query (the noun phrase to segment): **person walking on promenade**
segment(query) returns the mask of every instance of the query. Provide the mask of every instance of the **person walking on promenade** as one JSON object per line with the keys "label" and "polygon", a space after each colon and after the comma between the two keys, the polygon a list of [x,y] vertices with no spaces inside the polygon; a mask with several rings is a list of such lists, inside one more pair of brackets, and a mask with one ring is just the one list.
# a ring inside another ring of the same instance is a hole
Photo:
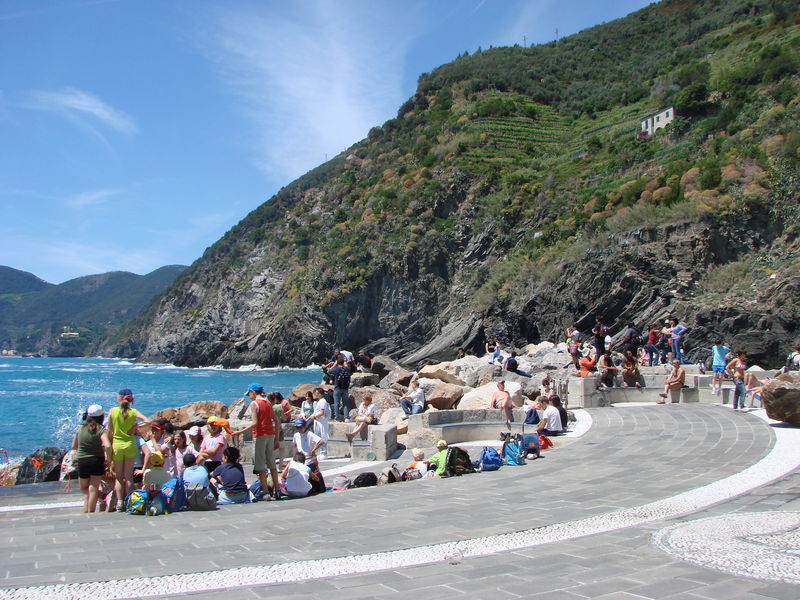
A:
{"label": "person walking on promenade", "polygon": [[715,395],[721,395],[721,387],[725,376],[726,366],[728,361],[732,356],[731,349],[723,344],[721,340],[716,340],[711,349],[712,353],[712,393]]}
{"label": "person walking on promenade", "polygon": [[745,371],[747,367],[745,360],[747,354],[742,350],[738,350],[734,359],[730,361],[726,367],[726,371],[733,380],[735,385],[733,404],[734,411],[738,411],[747,412],[745,405],[746,389],[744,381],[745,377]]}
{"label": "person walking on promenade", "polygon": [[117,398],[119,405],[110,409],[107,435],[112,445],[112,459],[114,463],[115,491],[117,502],[116,510],[124,511],[124,500],[133,488],[133,474],[134,462],[139,452],[139,448],[136,439],[135,427],[137,419],[149,425],[150,420],[136,410],[131,407],[134,400],[133,392],[127,388],[119,391]]}

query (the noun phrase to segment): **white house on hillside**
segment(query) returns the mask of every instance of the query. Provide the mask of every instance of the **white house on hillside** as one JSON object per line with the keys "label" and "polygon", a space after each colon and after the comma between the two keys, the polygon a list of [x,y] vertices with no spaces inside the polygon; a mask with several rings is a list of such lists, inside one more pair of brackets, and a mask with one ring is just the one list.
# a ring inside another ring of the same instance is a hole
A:
{"label": "white house on hillside", "polygon": [[667,125],[673,121],[675,114],[674,106],[671,106],[646,116],[641,121],[641,133],[649,136],[653,135],[657,130],[667,126]]}

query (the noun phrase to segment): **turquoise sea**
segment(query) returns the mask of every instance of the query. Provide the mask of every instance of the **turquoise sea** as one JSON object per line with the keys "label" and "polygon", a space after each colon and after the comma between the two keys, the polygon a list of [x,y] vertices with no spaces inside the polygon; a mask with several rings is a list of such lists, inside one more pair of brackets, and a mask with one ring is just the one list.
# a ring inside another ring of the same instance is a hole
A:
{"label": "turquoise sea", "polygon": [[[98,403],[107,411],[116,404],[116,394],[119,389],[130,388],[134,393],[136,409],[147,415],[161,409],[203,400],[219,400],[227,404],[242,396],[250,382],[259,381],[267,391],[278,391],[286,395],[299,383],[318,383],[322,376],[321,369],[313,366],[303,369],[272,368],[264,369],[244,367],[237,370],[214,368],[191,369],[159,364],[140,364],[122,359],[92,358],[32,358],[0,357],[0,448],[5,449],[12,461],[45,446],[67,447],[83,412],[89,404]],[[0,464],[6,459],[0,454]]]}

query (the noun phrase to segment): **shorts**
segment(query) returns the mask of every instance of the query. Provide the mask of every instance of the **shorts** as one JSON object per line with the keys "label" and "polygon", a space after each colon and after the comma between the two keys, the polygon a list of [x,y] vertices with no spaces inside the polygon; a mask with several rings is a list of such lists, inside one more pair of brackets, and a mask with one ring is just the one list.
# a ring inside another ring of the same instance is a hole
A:
{"label": "shorts", "polygon": [[253,472],[256,473],[264,472],[275,468],[274,435],[259,436],[254,438],[254,465]]}
{"label": "shorts", "polygon": [[83,458],[78,459],[78,466],[79,478],[84,479],[90,478],[91,476],[102,477],[105,473],[105,469],[104,458],[95,456]]}
{"label": "shorts", "polygon": [[712,369],[713,373],[725,374],[725,366],[712,365]]}
{"label": "shorts", "polygon": [[138,454],[138,446],[134,443],[128,443],[121,445],[112,445],[112,460],[116,462],[120,462],[126,459],[135,458]]}

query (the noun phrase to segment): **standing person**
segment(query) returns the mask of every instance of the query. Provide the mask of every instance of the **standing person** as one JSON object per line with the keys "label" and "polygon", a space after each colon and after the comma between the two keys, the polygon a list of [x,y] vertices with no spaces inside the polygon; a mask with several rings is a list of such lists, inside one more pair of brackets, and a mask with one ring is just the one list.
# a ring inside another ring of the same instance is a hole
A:
{"label": "standing person", "polygon": [[664,391],[658,395],[662,398],[658,402],[658,404],[665,404],[667,396],[671,390],[680,389],[684,386],[685,380],[685,371],[681,366],[680,359],[672,359],[672,370],[665,380],[664,385]]}
{"label": "standing person", "polygon": [[280,423],[290,423],[292,419],[293,408],[288,399],[284,398],[280,392],[274,392],[274,405],[276,410],[280,407]]}
{"label": "standing person", "polygon": [[671,316],[668,320],[668,325],[661,331],[664,333],[668,333],[670,337],[670,342],[671,360],[677,359],[682,361],[681,344],[682,346],[683,334],[688,330],[685,326],[679,323],[677,319]]}
{"label": "standing person", "polygon": [[608,333],[608,328],[604,323],[602,317],[598,315],[595,320],[595,324],[591,331],[593,335],[593,344],[596,350],[598,357],[605,354],[606,347],[605,340]]}
{"label": "standing person", "polygon": [[203,440],[202,429],[196,425],[189,428],[186,433],[188,440],[189,445],[194,451],[195,456],[200,452]]}
{"label": "standing person", "polygon": [[72,443],[72,449],[76,452],[75,456],[80,480],[80,489],[84,496],[83,513],[95,512],[98,499],[101,481],[106,472],[106,465],[110,465],[111,460],[111,447],[103,425],[104,412],[101,406],[97,404],[91,404],[83,415],[83,422],[75,432]]}
{"label": "standing person", "polygon": [[635,356],[639,347],[641,335],[632,322],[628,322],[626,329],[623,333],[622,344],[621,348],[623,355],[627,353],[628,350],[631,350],[634,356]]}
{"label": "standing person", "polygon": [[724,346],[722,340],[716,340],[712,348],[712,393],[716,395],[721,395],[721,388],[725,375],[727,363],[732,356],[730,347]]}
{"label": "standing person", "polygon": [[324,392],[322,388],[315,388],[313,393],[315,401],[314,406],[314,413],[312,414],[314,433],[324,441],[319,453],[320,458],[327,459],[327,444],[330,435],[329,430],[329,420],[331,416],[331,410],[330,405],[325,397]]}
{"label": "standing person", "polygon": [[352,442],[353,438],[369,425],[377,422],[377,411],[376,406],[372,401],[372,395],[366,394],[358,408],[358,414],[356,418],[357,425],[352,431],[345,434],[349,442]]}
{"label": "standing person", "polygon": [[652,324],[649,328],[645,346],[644,347],[647,351],[649,356],[648,359],[648,365],[652,367],[658,365],[660,362],[660,352],[656,344],[658,342],[660,335],[660,331],[657,324]]}
{"label": "standing person", "polygon": [[[276,465],[276,453],[280,447],[280,439],[281,427],[279,418],[273,407],[272,403],[265,397],[263,385],[256,383],[251,383],[246,392],[251,401],[249,408],[252,423],[242,429],[233,433],[234,436],[243,434],[249,431],[253,431],[254,454],[253,458],[254,464],[253,471],[260,479],[262,492],[268,490],[267,471],[271,474],[273,483],[278,482],[278,473]],[[281,495],[280,486],[274,484],[272,496],[276,499],[280,499]]]}
{"label": "standing person", "polygon": [[107,437],[111,441],[112,451],[112,459],[114,463],[115,491],[117,502],[116,510],[124,511],[124,500],[133,488],[133,474],[134,462],[139,453],[139,447],[136,440],[135,427],[137,419],[145,423],[150,423],[149,419],[130,406],[134,400],[133,392],[127,388],[119,391],[117,398],[119,405],[110,409]]}
{"label": "standing person", "polygon": [[730,361],[726,367],[726,371],[733,380],[735,385],[733,404],[734,411],[739,411],[746,412],[745,402],[746,388],[744,383],[745,373],[747,366],[745,361],[746,357],[744,350],[738,350],[734,359]]}
{"label": "standing person", "polygon": [[406,415],[418,414],[424,410],[425,402],[424,393],[417,380],[411,382],[408,392],[400,400],[401,407]]}
{"label": "standing person", "polygon": [[572,359],[574,367],[579,370],[580,366],[579,362],[580,356],[580,341],[581,333],[576,325],[567,328],[567,337],[568,351]]}
{"label": "standing person", "polygon": [[349,422],[349,390],[351,379],[351,371],[345,364],[345,360],[343,356],[339,355],[336,362],[336,366],[329,370],[329,375],[333,376],[334,414],[334,418],[339,421]]}
{"label": "standing person", "polygon": [[800,344],[797,344],[794,351],[787,356],[787,361],[784,370],[785,372],[792,371],[796,371],[800,370]]}
{"label": "standing person", "polygon": [[501,381],[497,382],[497,389],[493,394],[490,404],[490,408],[503,410],[506,418],[506,427],[510,429],[510,425],[513,420],[513,406],[512,399],[508,391],[505,390],[505,381]]}

